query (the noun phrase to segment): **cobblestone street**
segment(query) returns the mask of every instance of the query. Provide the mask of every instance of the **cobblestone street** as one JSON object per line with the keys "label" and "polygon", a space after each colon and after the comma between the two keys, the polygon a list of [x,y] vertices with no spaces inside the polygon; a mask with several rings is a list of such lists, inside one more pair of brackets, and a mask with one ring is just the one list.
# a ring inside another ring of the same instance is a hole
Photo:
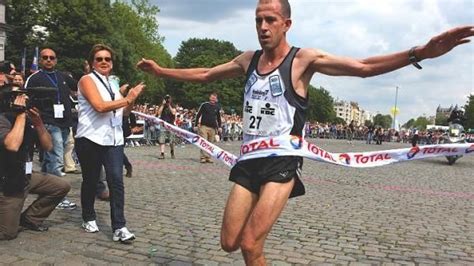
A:
{"label": "cobblestone street", "polygon": [[[463,264],[474,264],[474,155],[459,159],[454,166],[449,166],[445,157],[367,169],[352,169],[305,160],[303,168],[303,180],[307,191],[305,196],[291,200],[269,235],[264,249],[269,263],[278,265],[293,264],[376,264],[391,263],[413,265],[422,263]],[[100,232],[95,234],[85,233],[81,228],[81,207],[74,210],[55,210],[46,223],[52,227],[45,233],[22,231],[16,240],[0,242],[0,264],[25,265],[47,263],[74,265],[99,264],[167,264],[175,265],[198,264],[210,265],[225,264],[244,265],[240,252],[228,254],[219,247],[219,232],[225,203],[232,184],[228,179],[229,169],[221,163],[199,164],[199,149],[190,145],[177,148],[175,159],[158,160],[159,146],[144,146],[125,149],[134,167],[133,178],[125,178],[127,227],[138,236],[132,245],[124,245],[112,241],[108,202],[96,201],[96,207]],[[367,145],[356,141],[353,146],[342,140],[319,140],[309,140],[331,152],[364,151],[408,147],[408,144]],[[73,185],[68,197],[79,205],[81,175],[68,174],[65,178]],[[238,155],[239,142],[217,144],[225,149]],[[27,205],[35,197],[30,196]]]}

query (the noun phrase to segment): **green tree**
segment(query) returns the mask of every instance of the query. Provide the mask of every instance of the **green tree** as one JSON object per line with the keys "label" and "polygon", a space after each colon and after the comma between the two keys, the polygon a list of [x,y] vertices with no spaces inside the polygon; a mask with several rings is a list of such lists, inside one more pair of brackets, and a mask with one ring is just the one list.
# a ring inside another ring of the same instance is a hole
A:
{"label": "green tree", "polygon": [[424,130],[426,129],[428,124],[430,124],[429,120],[425,117],[421,116],[417,118],[413,125],[415,127],[419,129]]}
{"label": "green tree", "polygon": [[[229,112],[232,108],[239,112],[241,111],[244,77],[218,81],[208,84],[195,83],[172,81],[167,81],[167,92],[174,97],[176,101],[187,107],[196,107],[202,102],[207,100],[209,92],[217,91],[219,95],[219,100],[223,109]],[[214,39],[202,39],[192,38],[182,43],[174,60],[177,68],[212,67],[229,61],[243,52],[236,49],[232,43],[226,41],[222,41]]]}
{"label": "green tree", "polygon": [[374,125],[376,126],[380,126],[383,128],[390,128],[392,123],[392,119],[391,115],[387,115],[377,114],[374,118]]}
{"label": "green tree", "polygon": [[438,113],[436,116],[435,120],[435,124],[437,125],[448,126],[448,116],[447,118],[444,114]]}
{"label": "green tree", "polygon": [[[135,65],[140,58],[152,58],[164,66],[172,66],[172,61],[171,57],[162,45],[162,39],[158,33],[158,23],[155,15],[160,11],[156,6],[150,5],[148,0],[134,0],[129,4],[117,1],[112,6],[108,0],[99,1],[77,0],[36,0],[32,1],[18,0],[8,2],[7,22],[15,29],[7,39],[11,41],[7,46],[7,57],[19,61],[23,47],[27,47],[31,49],[35,46],[54,48],[58,56],[58,69],[70,71],[78,78],[82,75],[82,63],[87,59],[89,51],[94,44],[103,43],[112,47],[117,55],[114,61],[114,74],[120,77],[123,83],[134,84],[141,80],[145,81],[147,88],[144,96],[140,97],[140,101],[154,101],[157,96],[166,89],[163,81],[136,70]],[[45,28],[47,35],[40,36],[32,31],[33,25],[39,25]]]}
{"label": "green tree", "polygon": [[114,29],[110,17],[103,14],[113,14],[111,6],[106,3],[98,1],[68,0],[47,1],[47,2],[48,9],[45,13],[45,19],[42,26],[45,26],[50,36],[39,47],[50,47],[55,50],[58,57],[58,69],[71,71],[77,79],[82,75],[83,65],[93,44],[99,43],[110,44],[106,38],[110,36]]}
{"label": "green tree", "polygon": [[474,129],[474,94],[471,94],[468,98],[468,100],[465,106],[465,120],[464,125],[465,129]]}
{"label": "green tree", "polygon": [[413,126],[415,123],[415,119],[411,118],[413,119],[411,119],[404,124],[403,127],[408,129],[413,127]]}
{"label": "green tree", "polygon": [[132,1],[131,6],[126,4],[117,2],[112,6],[114,16],[110,17],[115,29],[110,37],[108,41],[112,43],[117,55],[117,63],[114,67],[117,75],[125,82],[135,84],[140,81],[144,81],[147,86],[144,95],[139,98],[141,102],[157,103],[160,102],[165,91],[165,85],[164,81],[139,71],[135,68],[135,64],[142,58],[151,58],[163,66],[173,66],[172,58],[162,45],[163,38],[158,34],[158,23],[155,18],[159,10],[156,6],[149,5],[147,0],[140,0],[138,1]]}
{"label": "green tree", "polygon": [[336,117],[331,121],[335,124],[337,124],[346,125],[346,121],[342,118],[340,117]]}
{"label": "green tree", "polygon": [[307,112],[307,121],[329,122],[333,122],[336,117],[336,113],[334,109],[334,101],[332,97],[328,91],[322,87],[316,88],[311,85],[308,88],[309,104]]}
{"label": "green tree", "polygon": [[6,59],[11,61],[18,67],[20,66],[23,49],[27,47],[27,56],[28,58],[27,67],[28,69],[31,62],[34,46],[41,45],[46,37],[42,31],[34,31],[34,26],[43,24],[45,17],[44,15],[47,9],[47,7],[41,4],[42,0],[6,0],[6,15],[5,20],[10,29],[7,33],[5,55]]}

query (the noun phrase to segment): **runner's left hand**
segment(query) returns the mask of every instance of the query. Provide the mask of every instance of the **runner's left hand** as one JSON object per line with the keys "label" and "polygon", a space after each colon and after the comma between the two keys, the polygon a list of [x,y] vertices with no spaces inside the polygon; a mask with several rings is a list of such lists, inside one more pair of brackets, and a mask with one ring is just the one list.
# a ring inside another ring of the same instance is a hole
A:
{"label": "runner's left hand", "polygon": [[474,26],[463,26],[454,28],[432,38],[427,44],[423,46],[420,52],[416,54],[419,59],[433,58],[438,57],[448,52],[457,46],[463,44],[471,42],[468,38],[474,36]]}

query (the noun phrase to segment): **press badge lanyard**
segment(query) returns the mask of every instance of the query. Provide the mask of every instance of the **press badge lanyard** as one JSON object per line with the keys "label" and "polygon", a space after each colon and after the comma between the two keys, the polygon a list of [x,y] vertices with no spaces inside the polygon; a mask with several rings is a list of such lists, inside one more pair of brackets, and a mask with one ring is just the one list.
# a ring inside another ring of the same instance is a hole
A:
{"label": "press badge lanyard", "polygon": [[53,85],[53,86],[57,88],[57,104],[60,104],[60,89],[58,85],[58,79],[56,73],[56,71],[53,71],[54,76],[55,80],[53,80],[49,74],[41,70],[42,72],[49,80]]}
{"label": "press badge lanyard", "polygon": [[[94,71],[92,73],[95,75],[104,86],[109,94],[113,102],[115,99],[115,95],[112,90],[110,86],[110,82],[108,87],[106,84],[100,76]],[[113,113],[115,117],[116,110],[113,110]]]}

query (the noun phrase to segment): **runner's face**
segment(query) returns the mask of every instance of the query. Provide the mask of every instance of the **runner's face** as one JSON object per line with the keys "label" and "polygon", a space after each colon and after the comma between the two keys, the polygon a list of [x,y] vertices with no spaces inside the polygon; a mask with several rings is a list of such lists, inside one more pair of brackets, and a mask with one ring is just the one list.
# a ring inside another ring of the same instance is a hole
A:
{"label": "runner's face", "polygon": [[45,49],[41,51],[40,56],[40,65],[41,65],[43,69],[50,71],[54,70],[55,67],[57,63],[57,60],[56,55],[54,51],[50,49]]}
{"label": "runner's face", "polygon": [[101,50],[97,52],[96,52],[94,56],[93,67],[96,71],[105,76],[108,76],[111,72],[113,65],[112,61],[112,57],[109,51],[105,50]]}
{"label": "runner's face", "polygon": [[284,17],[281,13],[281,5],[279,1],[270,1],[272,2],[259,3],[256,10],[256,18],[255,18],[258,37],[262,49],[273,49],[276,47],[284,40],[286,32],[287,32],[291,24],[291,20]]}

